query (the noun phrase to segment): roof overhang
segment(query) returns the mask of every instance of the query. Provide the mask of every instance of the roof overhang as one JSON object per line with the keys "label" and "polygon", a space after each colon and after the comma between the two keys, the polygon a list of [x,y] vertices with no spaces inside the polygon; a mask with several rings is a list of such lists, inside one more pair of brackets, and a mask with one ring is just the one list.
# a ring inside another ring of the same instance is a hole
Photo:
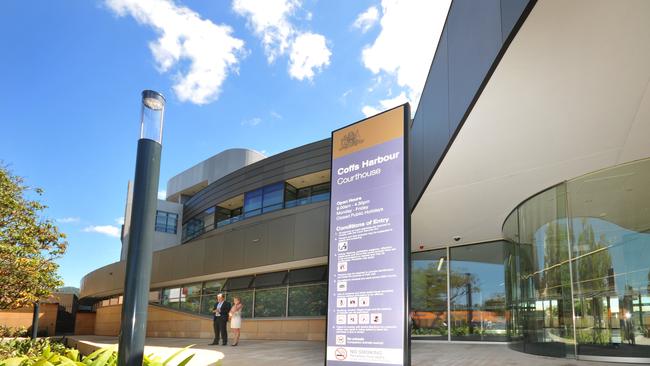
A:
{"label": "roof overhang", "polygon": [[412,214],[412,250],[419,250],[494,240],[502,238],[501,227],[508,214],[520,203],[536,193],[560,182],[600,169],[650,156],[650,92],[648,86],[650,76],[650,0],[608,1],[579,0],[575,1],[539,1],[508,48],[428,185]]}

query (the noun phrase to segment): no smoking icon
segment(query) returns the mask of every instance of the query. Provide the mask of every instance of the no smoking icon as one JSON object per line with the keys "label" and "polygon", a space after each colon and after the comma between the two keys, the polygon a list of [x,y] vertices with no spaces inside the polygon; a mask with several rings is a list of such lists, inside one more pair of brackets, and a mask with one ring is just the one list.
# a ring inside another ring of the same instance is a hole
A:
{"label": "no smoking icon", "polygon": [[337,348],[335,351],[335,358],[338,360],[345,360],[347,357],[347,351],[343,348]]}

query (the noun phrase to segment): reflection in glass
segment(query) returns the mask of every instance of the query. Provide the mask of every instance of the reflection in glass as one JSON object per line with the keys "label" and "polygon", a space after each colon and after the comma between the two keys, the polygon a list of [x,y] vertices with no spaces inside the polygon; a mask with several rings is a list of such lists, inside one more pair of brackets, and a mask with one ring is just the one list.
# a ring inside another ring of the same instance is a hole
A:
{"label": "reflection in glass", "polygon": [[327,284],[318,284],[316,285],[311,285],[291,287],[289,289],[289,316],[325,316],[327,312]]}
{"label": "reflection in glass", "polygon": [[256,290],[255,293],[255,317],[281,317],[285,316],[286,308],[286,302],[287,288],[283,287],[279,288]]}
{"label": "reflection in glass", "polygon": [[414,253],[410,256],[412,260],[411,275],[411,287],[412,325],[411,332],[412,336],[446,340],[448,328],[447,323],[447,270],[446,249]]}
{"label": "reflection in glass", "polygon": [[512,341],[512,347],[526,352],[557,356],[625,357],[627,361],[650,362],[650,189],[650,158],[599,171],[567,182],[545,191],[524,202],[508,217],[503,226],[504,236],[510,243],[506,248],[506,277],[508,308],[512,314],[508,328]]}
{"label": "reflection in glass", "polygon": [[650,159],[590,174],[567,183],[571,211],[572,245],[576,318],[576,331],[579,354],[598,356],[619,356],[650,359],[650,206]]}
{"label": "reflection in glass", "polygon": [[504,242],[487,243],[450,248],[450,290],[451,340],[491,341],[507,341],[506,331],[504,267],[503,263],[504,247]]}

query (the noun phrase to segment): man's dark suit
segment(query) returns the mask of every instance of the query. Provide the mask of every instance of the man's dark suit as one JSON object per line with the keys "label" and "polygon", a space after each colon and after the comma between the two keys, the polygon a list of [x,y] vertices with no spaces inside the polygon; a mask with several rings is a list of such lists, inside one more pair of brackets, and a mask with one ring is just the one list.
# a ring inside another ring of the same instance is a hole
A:
{"label": "man's dark suit", "polygon": [[227,324],[229,313],[231,309],[231,305],[228,301],[224,301],[219,309],[219,303],[215,303],[212,311],[220,310],[213,314],[213,325],[215,337],[213,343],[214,344],[218,344],[221,337],[223,346],[227,344],[228,337],[227,332]]}

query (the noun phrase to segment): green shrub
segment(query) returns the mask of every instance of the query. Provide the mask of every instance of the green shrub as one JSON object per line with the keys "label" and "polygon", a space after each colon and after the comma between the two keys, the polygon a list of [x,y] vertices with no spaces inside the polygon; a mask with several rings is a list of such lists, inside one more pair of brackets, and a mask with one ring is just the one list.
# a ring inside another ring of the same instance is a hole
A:
{"label": "green shrub", "polygon": [[19,327],[15,328],[2,325],[0,325],[0,338],[6,338],[25,337],[29,334],[27,328],[23,327]]}
{"label": "green shrub", "polygon": [[[100,349],[85,357],[80,357],[78,350],[67,348],[61,344],[56,342],[50,342],[49,339],[25,340],[19,340],[15,339],[7,342],[0,343],[0,366],[113,366],[117,365],[117,353],[113,347]],[[188,346],[178,351],[165,360],[157,356],[151,355],[144,356],[143,362],[143,366],[164,366],[174,359],[180,354],[192,346]],[[184,366],[194,357],[194,353],[181,361],[177,366]]]}

